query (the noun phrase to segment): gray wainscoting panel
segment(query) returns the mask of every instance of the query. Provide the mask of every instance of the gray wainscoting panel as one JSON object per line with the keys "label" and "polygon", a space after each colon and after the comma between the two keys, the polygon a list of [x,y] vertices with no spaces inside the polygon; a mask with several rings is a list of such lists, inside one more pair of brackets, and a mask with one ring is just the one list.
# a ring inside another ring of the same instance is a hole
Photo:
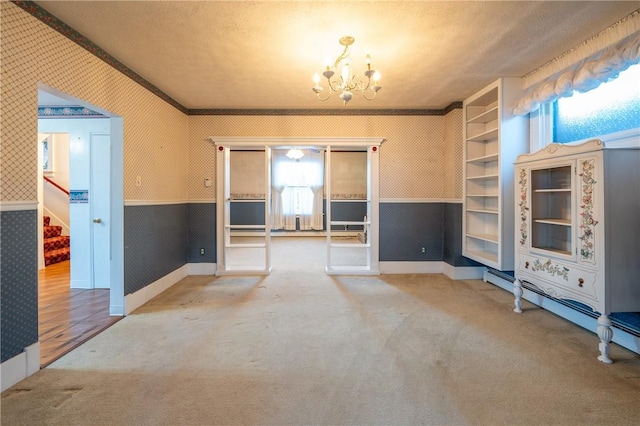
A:
{"label": "gray wainscoting panel", "polygon": [[139,290],[187,263],[188,229],[188,208],[186,204],[173,204],[169,205],[125,206],[124,215],[125,224],[124,247],[124,292],[126,296]]}
{"label": "gray wainscoting panel", "polygon": [[[444,207],[444,203],[380,203],[379,207],[380,215],[380,261],[443,261]],[[424,253],[421,251],[424,246]]]}
{"label": "gray wainscoting panel", "polygon": [[[357,201],[341,202],[331,201],[331,213],[333,221],[362,221],[367,212],[367,205],[366,201]],[[347,230],[352,231],[356,230],[359,231],[363,229],[363,226],[349,225]],[[345,230],[343,226],[334,225],[331,230]]]}
{"label": "gray wainscoting panel", "polygon": [[241,202],[231,202],[230,209],[230,223],[233,225],[264,225],[265,221],[265,203],[262,201],[243,201]]}
{"label": "gray wainscoting panel", "polygon": [[479,263],[467,258],[462,255],[462,203],[445,203],[444,208],[444,261],[453,266],[483,266]]}
{"label": "gray wainscoting panel", "polygon": [[26,210],[24,211],[8,211],[0,212],[0,239],[2,246],[0,252],[0,291],[1,363],[21,353],[27,347],[38,341],[38,283],[37,260],[37,210]]}
{"label": "gray wainscoting panel", "polygon": [[[193,203],[188,205],[188,263],[215,263],[217,258],[216,255],[216,203]],[[204,255],[200,254],[203,247],[205,251]]]}
{"label": "gray wainscoting panel", "polygon": [[[264,224],[264,203],[260,201],[253,202],[249,201],[243,201],[241,202],[232,202],[230,208],[231,212],[231,216],[230,220],[232,225],[257,225]],[[332,220],[345,221],[362,221],[366,213],[366,201],[358,202],[332,202]],[[323,219],[324,229],[326,229],[326,198],[323,201],[323,207],[325,215]],[[351,225],[348,230],[353,231],[362,230],[363,226],[355,226]],[[334,226],[332,230],[344,230],[344,226]]]}

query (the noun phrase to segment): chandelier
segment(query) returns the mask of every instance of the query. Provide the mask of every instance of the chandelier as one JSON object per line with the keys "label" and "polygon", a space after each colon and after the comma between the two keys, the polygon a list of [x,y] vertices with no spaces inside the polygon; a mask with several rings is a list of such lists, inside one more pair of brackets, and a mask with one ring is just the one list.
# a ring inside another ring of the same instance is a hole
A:
{"label": "chandelier", "polygon": [[[339,40],[340,44],[344,46],[344,51],[335,61],[332,67],[330,63],[326,63],[326,68],[322,75],[326,78],[329,89],[325,97],[320,96],[324,89],[320,84],[321,78],[317,72],[314,76],[314,85],[312,89],[320,101],[327,101],[333,92],[341,91],[340,98],[343,102],[345,106],[352,99],[354,90],[360,92],[366,100],[373,100],[381,87],[378,83],[380,78],[380,73],[371,68],[371,60],[370,55],[366,55],[366,64],[367,68],[364,72],[364,76],[367,80],[361,80],[352,70],[352,62],[349,56],[349,46],[353,44],[355,40],[352,36],[344,36]],[[339,68],[340,72],[336,78],[333,78]]]}
{"label": "chandelier", "polygon": [[292,148],[291,150],[290,148],[286,155],[289,158],[293,160],[297,160],[301,159],[304,155],[303,151],[300,151],[302,150],[296,148]]}

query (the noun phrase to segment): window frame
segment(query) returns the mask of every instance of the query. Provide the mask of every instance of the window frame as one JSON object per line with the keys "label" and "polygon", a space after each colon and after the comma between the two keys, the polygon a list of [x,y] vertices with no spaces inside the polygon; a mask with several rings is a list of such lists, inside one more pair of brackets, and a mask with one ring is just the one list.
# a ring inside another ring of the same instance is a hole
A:
{"label": "window frame", "polygon": [[[530,113],[530,152],[537,152],[553,142],[554,112],[556,101],[541,104],[536,111]],[[599,135],[595,135],[579,140],[563,143],[566,144],[579,144],[594,139],[600,139],[609,147],[640,147],[640,127]]]}
{"label": "window frame", "polygon": [[[42,167],[44,176],[50,177],[55,175],[54,145],[53,140],[54,142],[53,134],[48,134],[45,138],[40,141],[40,148],[42,152]],[[46,160],[45,157],[45,145],[46,147]],[[46,162],[46,168],[45,165],[45,160]]]}

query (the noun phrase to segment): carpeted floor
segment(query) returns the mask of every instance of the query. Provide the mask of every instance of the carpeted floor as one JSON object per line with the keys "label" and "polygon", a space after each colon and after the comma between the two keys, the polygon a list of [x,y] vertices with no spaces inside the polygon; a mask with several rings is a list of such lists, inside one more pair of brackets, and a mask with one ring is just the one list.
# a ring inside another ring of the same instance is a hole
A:
{"label": "carpeted floor", "polygon": [[374,277],[328,276],[323,273],[323,239],[292,243],[274,238],[274,271],[267,277],[226,277],[194,276],[185,279],[87,343],[2,394],[2,425],[43,425],[419,425],[637,425],[640,418],[640,356],[612,344],[612,366],[598,362],[597,336],[526,302],[521,316],[512,312],[513,295],[483,281],[453,281],[442,275],[386,275]]}

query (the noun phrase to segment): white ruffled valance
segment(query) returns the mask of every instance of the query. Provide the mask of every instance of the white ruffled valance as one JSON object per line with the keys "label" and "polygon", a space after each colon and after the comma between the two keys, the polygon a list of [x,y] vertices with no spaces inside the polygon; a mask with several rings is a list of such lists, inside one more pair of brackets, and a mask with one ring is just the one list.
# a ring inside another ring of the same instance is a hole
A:
{"label": "white ruffled valance", "polygon": [[[591,90],[612,79],[632,65],[640,62],[640,11],[636,11],[622,22],[610,28],[610,32],[615,32],[615,36],[619,37],[622,31],[627,36],[608,46],[547,77],[536,83],[531,83],[532,77],[531,75],[524,78],[525,86],[525,94],[512,108],[512,112],[516,115],[523,115],[538,109],[541,104],[554,101],[559,98],[571,96],[574,91],[585,92]],[[537,70],[538,75],[546,70]],[[529,80],[530,87],[526,87]],[[560,62],[560,58],[554,62]]]}

